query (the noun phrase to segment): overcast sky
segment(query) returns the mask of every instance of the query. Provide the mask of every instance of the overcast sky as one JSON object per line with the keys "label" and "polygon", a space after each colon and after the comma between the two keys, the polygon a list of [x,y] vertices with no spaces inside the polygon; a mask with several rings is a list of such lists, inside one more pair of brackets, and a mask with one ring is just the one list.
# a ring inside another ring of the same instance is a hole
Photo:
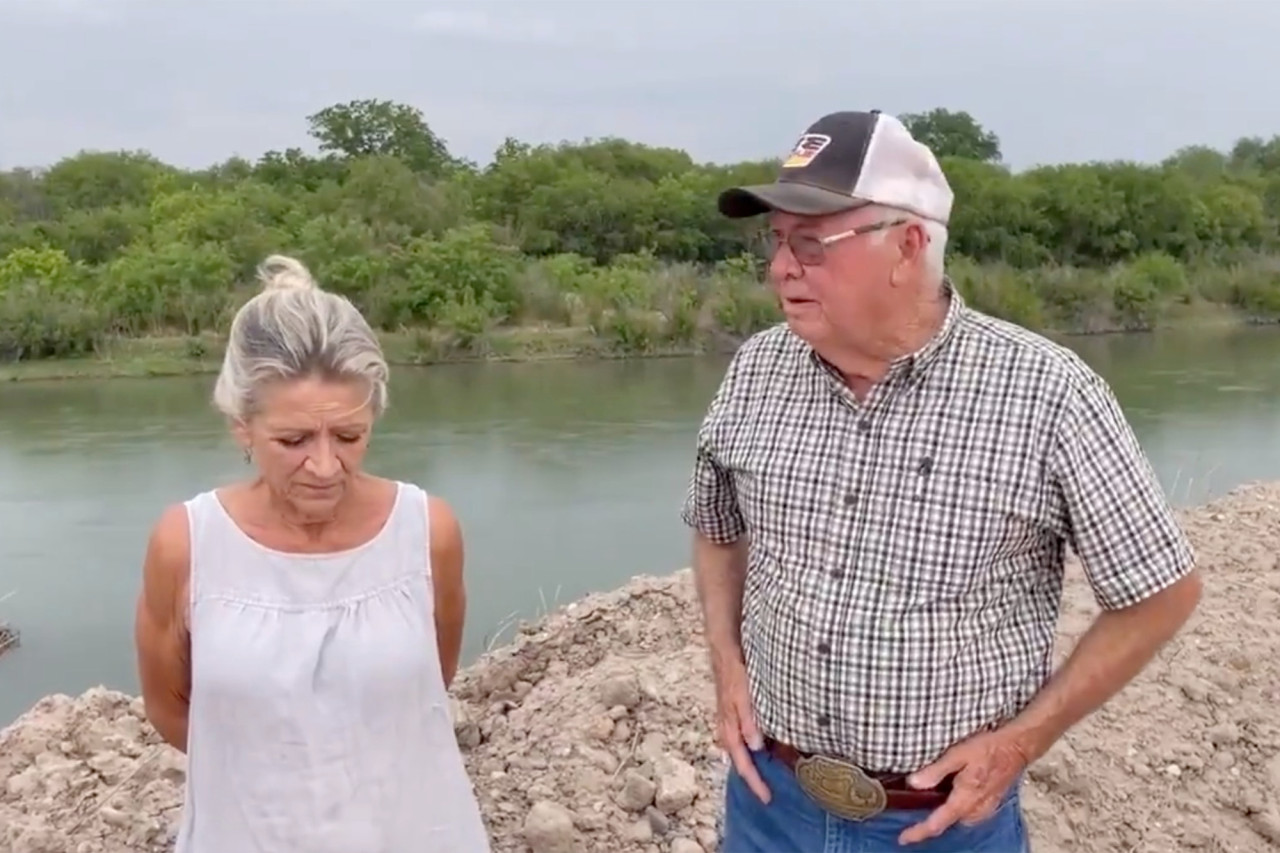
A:
{"label": "overcast sky", "polygon": [[80,149],[146,149],[174,164],[197,166],[297,145],[311,150],[304,116],[332,103],[369,96],[417,105],[453,152],[484,163],[507,134],[536,143],[614,135],[688,150],[699,160],[725,161],[782,155],[809,122],[829,110],[870,108],[902,113],[939,106],[967,110],[1000,136],[1007,162],[1019,168],[1041,162],[1103,158],[1159,159],[1188,143],[1228,147],[1238,136],[1279,134],[1280,4],[1271,0],[799,0],[526,0],[451,2],[420,0],[0,0],[0,167],[47,164]]}

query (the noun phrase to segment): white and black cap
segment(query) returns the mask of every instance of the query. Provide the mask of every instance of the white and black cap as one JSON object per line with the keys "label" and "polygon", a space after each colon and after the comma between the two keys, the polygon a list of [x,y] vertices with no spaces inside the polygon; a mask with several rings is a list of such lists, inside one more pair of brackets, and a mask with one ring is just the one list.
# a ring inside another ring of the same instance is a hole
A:
{"label": "white and black cap", "polygon": [[812,216],[831,214],[874,203],[908,211],[927,219],[948,223],[954,196],[937,160],[928,147],[914,139],[899,119],[874,110],[867,112],[848,111],[832,113],[817,120],[801,136],[782,165],[775,183],[731,188],[719,195],[718,208],[728,218],[746,218],[773,211]]}

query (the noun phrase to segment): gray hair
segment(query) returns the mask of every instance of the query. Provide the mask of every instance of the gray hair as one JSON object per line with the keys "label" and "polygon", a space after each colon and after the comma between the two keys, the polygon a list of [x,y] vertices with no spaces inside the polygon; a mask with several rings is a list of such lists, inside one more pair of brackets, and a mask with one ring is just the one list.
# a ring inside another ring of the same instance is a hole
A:
{"label": "gray hair", "polygon": [[262,387],[268,383],[317,376],[333,379],[359,379],[368,383],[375,416],[382,414],[387,404],[388,367],[377,338],[367,321],[347,298],[320,289],[305,266],[294,258],[272,254],[258,267],[258,278],[264,289],[239,309],[232,322],[222,367],[213,391],[214,406],[232,420],[242,420],[254,413]]}
{"label": "gray hair", "polygon": [[[873,208],[884,215],[895,218],[903,218],[912,223],[920,225],[930,240],[924,255],[924,265],[929,277],[941,284],[945,266],[945,255],[949,236],[947,226],[935,220],[924,218],[910,212],[882,205],[874,205]],[[878,244],[883,243],[890,235],[886,229],[869,235]]]}

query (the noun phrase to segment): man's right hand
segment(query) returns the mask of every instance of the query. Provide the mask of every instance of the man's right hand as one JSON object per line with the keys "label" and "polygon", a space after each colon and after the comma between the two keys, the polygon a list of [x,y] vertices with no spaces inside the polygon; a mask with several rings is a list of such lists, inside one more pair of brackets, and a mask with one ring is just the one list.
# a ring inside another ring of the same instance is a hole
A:
{"label": "man's right hand", "polygon": [[737,771],[750,788],[763,803],[768,803],[772,796],[759,774],[748,750],[756,751],[763,748],[763,739],[756,725],[745,666],[740,660],[714,667],[717,698],[717,739],[720,746],[727,751]]}

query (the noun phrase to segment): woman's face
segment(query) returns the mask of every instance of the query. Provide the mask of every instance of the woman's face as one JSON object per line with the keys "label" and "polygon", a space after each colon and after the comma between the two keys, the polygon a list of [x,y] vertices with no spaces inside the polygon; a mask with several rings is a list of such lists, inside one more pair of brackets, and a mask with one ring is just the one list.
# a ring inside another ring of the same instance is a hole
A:
{"label": "woman's face", "polygon": [[374,420],[368,384],[358,381],[341,381],[310,377],[273,384],[261,391],[256,412],[245,422],[236,424],[234,431],[242,446],[249,450],[261,475],[276,496],[286,502],[301,518],[318,520],[332,517],[353,476],[360,471],[367,449]]}

